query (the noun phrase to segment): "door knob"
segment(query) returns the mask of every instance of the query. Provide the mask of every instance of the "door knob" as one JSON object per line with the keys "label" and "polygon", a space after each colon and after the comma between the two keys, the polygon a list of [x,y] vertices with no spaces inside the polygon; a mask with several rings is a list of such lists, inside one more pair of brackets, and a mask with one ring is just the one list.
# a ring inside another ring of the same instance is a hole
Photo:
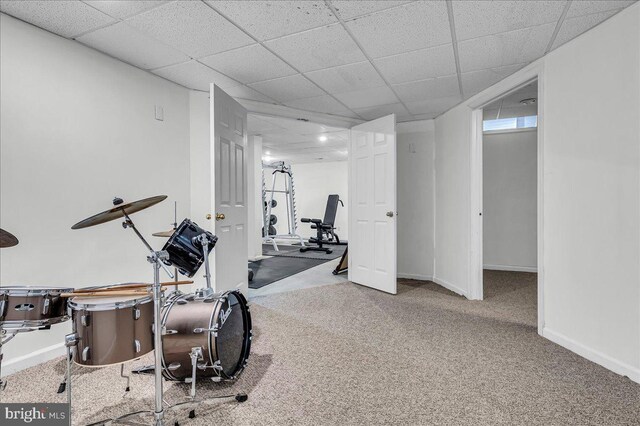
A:
{"label": "door knob", "polygon": [[206,217],[207,220],[210,220],[212,218],[211,214],[207,214]]}
{"label": "door knob", "polygon": [[222,213],[216,213],[215,217],[216,221],[220,220],[224,220],[225,219],[225,215]]}
{"label": "door knob", "polygon": [[393,211],[388,211],[386,214],[386,216],[391,217],[395,216],[394,215]]}

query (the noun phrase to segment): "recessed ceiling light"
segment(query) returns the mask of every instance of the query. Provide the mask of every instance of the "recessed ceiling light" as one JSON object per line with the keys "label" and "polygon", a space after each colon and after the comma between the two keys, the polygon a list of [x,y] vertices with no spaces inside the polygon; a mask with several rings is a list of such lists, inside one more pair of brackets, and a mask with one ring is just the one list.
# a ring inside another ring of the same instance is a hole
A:
{"label": "recessed ceiling light", "polygon": [[271,154],[270,151],[265,151],[265,155],[267,155],[267,156]]}
{"label": "recessed ceiling light", "polygon": [[272,159],[273,158],[269,156],[265,156],[261,159],[265,162],[270,162]]}
{"label": "recessed ceiling light", "polygon": [[534,104],[538,101],[537,100],[536,98],[527,98],[520,101],[520,103],[524,105],[529,105]]}
{"label": "recessed ceiling light", "polygon": [[326,142],[328,138],[326,137],[328,136],[323,135],[318,138],[320,142]]}

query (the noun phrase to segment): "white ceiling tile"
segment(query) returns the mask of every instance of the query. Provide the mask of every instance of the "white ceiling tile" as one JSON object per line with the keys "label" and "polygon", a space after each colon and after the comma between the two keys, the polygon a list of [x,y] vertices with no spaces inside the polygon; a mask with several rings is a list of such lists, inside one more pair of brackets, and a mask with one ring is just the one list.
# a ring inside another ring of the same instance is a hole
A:
{"label": "white ceiling tile", "polygon": [[480,0],[478,1],[454,1],[452,4],[457,37],[459,41],[505,32],[548,23],[556,23],[560,17],[566,4],[566,0],[530,1],[494,1]]}
{"label": "white ceiling tile", "polygon": [[208,1],[208,3],[252,35],[262,41],[286,35],[337,22],[336,18],[328,7],[321,1]]}
{"label": "white ceiling tile", "polygon": [[330,93],[343,93],[366,88],[383,86],[385,83],[373,66],[367,61],[305,73],[308,77]]}
{"label": "white ceiling tile", "polygon": [[301,99],[285,102],[286,105],[291,107],[309,111],[319,112],[332,114],[336,114],[340,111],[344,111],[346,108],[332,97],[324,94],[323,96]]}
{"label": "white ceiling tile", "polygon": [[247,119],[247,130],[252,134],[260,133],[262,131],[269,130],[282,129],[273,123],[263,120],[261,116],[253,114],[248,114]]}
{"label": "white ceiling tile", "polygon": [[248,84],[252,87],[264,94],[280,102],[290,101],[291,100],[317,96],[324,95],[323,91],[316,86],[301,75],[295,75],[256,83]]}
{"label": "white ceiling tile", "polygon": [[406,105],[410,112],[415,115],[426,114],[432,116],[436,116],[448,110],[462,101],[461,96],[451,96],[453,97],[433,98],[425,99],[417,101],[407,102]]}
{"label": "white ceiling tile", "polygon": [[408,83],[393,85],[395,91],[403,102],[409,102],[420,101],[429,98],[439,98],[455,96],[460,96],[458,80],[456,75],[450,76],[442,77]]}
{"label": "white ceiling tile", "polygon": [[527,28],[464,41],[459,43],[459,53],[461,72],[467,72],[529,62],[538,58],[543,55],[554,31],[556,24],[547,24],[539,26]]}
{"label": "white ceiling tile", "polygon": [[231,96],[237,99],[251,100],[269,103],[278,103],[274,100],[260,93],[253,89],[246,86],[225,87],[224,91]]}
{"label": "white ceiling tile", "polygon": [[407,121],[411,121],[424,120],[433,119],[439,115],[439,114],[432,113],[428,113],[426,114],[422,114],[414,115],[412,119]]}
{"label": "white ceiling tile", "polygon": [[112,23],[116,20],[86,4],[78,1],[4,1],[0,2],[0,11],[7,14],[64,37],[71,38],[78,35]]}
{"label": "white ceiling tile", "polygon": [[485,109],[513,107],[514,106],[521,106],[520,101],[524,99],[531,98],[537,98],[538,94],[538,86],[537,81],[529,84],[485,106]]}
{"label": "white ceiling tile", "polygon": [[366,120],[372,120],[391,114],[395,114],[404,117],[408,115],[407,111],[401,103],[393,103],[395,104],[381,105],[364,108],[354,110]]}
{"label": "white ceiling tile", "polygon": [[554,49],[569,41],[617,13],[617,10],[610,10],[608,11],[565,19],[553,43],[552,49]]}
{"label": "white ceiling tile", "polygon": [[335,0],[331,2],[341,19],[346,20],[387,9],[404,4],[409,3],[409,1],[391,1],[385,0],[379,1],[357,0],[359,1],[349,0]]}
{"label": "white ceiling tile", "polygon": [[225,74],[235,79],[244,83],[250,83],[272,79],[286,76],[298,73],[283,61],[259,44],[253,44],[253,45],[201,58],[200,61]]}
{"label": "white ceiling tile", "polygon": [[444,44],[451,43],[451,34],[446,3],[442,1],[420,1],[345,22],[358,41],[372,58],[376,58]]}
{"label": "white ceiling tile", "polygon": [[204,3],[197,1],[177,1],[162,6],[128,19],[127,23],[152,36],[178,49],[194,58],[205,56],[254,43],[252,39]]}
{"label": "white ceiling tile", "polygon": [[265,45],[293,66],[302,72],[311,71],[341,65],[367,60],[365,56],[341,24],[334,24],[280,38],[266,42]]}
{"label": "white ceiling tile", "polygon": [[168,2],[168,0],[141,0],[133,1],[111,0],[82,0],[86,3],[95,8],[117,19],[124,19],[137,14],[161,5]]}
{"label": "white ceiling tile", "polygon": [[378,59],[374,61],[379,70],[390,83],[401,83],[455,74],[456,68],[452,43],[432,48],[424,49]]}
{"label": "white ceiling tile", "polygon": [[527,64],[517,64],[498,68],[464,73],[461,75],[465,99],[489,87],[513,73]]}
{"label": "white ceiling tile", "polygon": [[386,86],[379,86],[381,87],[370,88],[338,94],[335,94],[336,99],[337,98],[351,109],[366,108],[374,106],[390,104],[398,102],[398,100],[396,96],[390,88]]}
{"label": "white ceiling tile", "polygon": [[97,30],[77,38],[79,42],[143,69],[152,69],[186,61],[190,58],[183,53],[156,40],[140,32],[124,23],[120,23]]}
{"label": "white ceiling tile", "polygon": [[152,71],[153,73],[168,79],[189,88],[197,90],[208,91],[210,83],[214,83],[225,90],[240,84],[196,61],[191,61],[158,69]]}
{"label": "white ceiling tile", "polygon": [[626,1],[614,0],[573,0],[570,6],[566,17],[568,18],[613,10],[618,10],[629,6],[637,0]]}

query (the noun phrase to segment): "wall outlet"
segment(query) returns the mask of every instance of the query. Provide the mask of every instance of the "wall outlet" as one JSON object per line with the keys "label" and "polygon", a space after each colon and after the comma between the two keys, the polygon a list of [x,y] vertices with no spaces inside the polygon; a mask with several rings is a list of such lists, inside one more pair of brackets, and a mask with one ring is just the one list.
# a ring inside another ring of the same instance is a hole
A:
{"label": "wall outlet", "polygon": [[163,121],[164,120],[164,116],[163,107],[158,105],[156,105],[155,108],[155,119],[159,121]]}

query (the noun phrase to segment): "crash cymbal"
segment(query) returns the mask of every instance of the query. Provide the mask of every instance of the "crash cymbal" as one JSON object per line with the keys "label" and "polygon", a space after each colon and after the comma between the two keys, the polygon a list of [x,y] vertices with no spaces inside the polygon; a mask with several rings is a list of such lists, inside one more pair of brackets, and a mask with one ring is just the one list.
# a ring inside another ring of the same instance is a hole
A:
{"label": "crash cymbal", "polygon": [[154,205],[162,201],[168,197],[165,195],[160,195],[128,203],[123,203],[121,199],[114,199],[114,206],[110,209],[92,216],[77,223],[70,228],[75,230],[93,226],[124,217],[125,213],[129,215]]}
{"label": "crash cymbal", "polygon": [[2,229],[0,229],[0,248],[5,248],[14,246],[18,244],[19,242],[17,238],[15,236],[8,232]]}
{"label": "crash cymbal", "polygon": [[171,229],[173,230],[157,232],[152,234],[153,236],[157,237],[161,237],[168,238],[172,236],[175,231],[175,230]]}

